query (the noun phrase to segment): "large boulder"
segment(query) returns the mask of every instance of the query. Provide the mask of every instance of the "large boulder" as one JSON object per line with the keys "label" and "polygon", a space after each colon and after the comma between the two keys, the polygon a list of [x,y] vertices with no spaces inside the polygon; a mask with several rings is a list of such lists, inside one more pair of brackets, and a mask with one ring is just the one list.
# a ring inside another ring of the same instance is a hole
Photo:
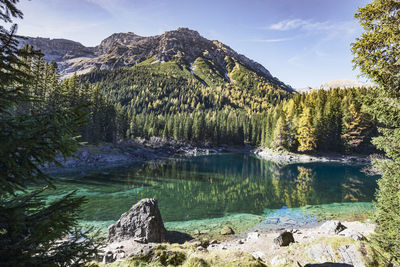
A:
{"label": "large boulder", "polygon": [[132,239],[136,241],[144,243],[153,242],[163,242],[166,238],[166,230],[164,226],[160,212],[158,208],[157,201],[156,199],[143,199],[136,204],[127,212],[122,214],[119,220],[115,223],[109,226],[108,231],[109,231],[108,240],[111,243],[117,241]]}
{"label": "large boulder", "polygon": [[344,230],[348,228],[347,227],[343,225],[340,221],[334,220],[330,221],[328,221],[324,223],[324,224],[320,226],[319,231],[323,233],[330,234],[338,234]]}
{"label": "large boulder", "polygon": [[284,231],[277,237],[273,240],[274,243],[279,246],[287,246],[291,243],[294,243],[295,241],[292,233],[287,231]]}

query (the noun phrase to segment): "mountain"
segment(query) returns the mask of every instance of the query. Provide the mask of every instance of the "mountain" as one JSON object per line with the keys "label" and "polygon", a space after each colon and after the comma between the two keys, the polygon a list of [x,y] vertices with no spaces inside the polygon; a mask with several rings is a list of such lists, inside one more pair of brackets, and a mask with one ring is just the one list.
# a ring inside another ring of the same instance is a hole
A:
{"label": "mountain", "polygon": [[21,41],[21,45],[30,44],[44,52],[46,61],[55,61],[63,78],[71,77],[73,73],[77,73],[80,81],[84,83],[100,84],[101,89],[113,102],[117,103],[130,112],[164,114],[191,112],[210,110],[219,110],[227,108],[243,110],[250,112],[261,112],[291,95],[294,90],[290,87],[271,75],[269,71],[260,64],[236,52],[228,46],[216,40],[212,41],[201,36],[198,32],[185,28],[180,28],[157,36],[143,37],[130,32],[126,33],[115,33],[105,39],[96,47],[86,47],[79,43],[73,41],[62,39],[33,38],[29,37]]}
{"label": "mountain", "polygon": [[[339,80],[334,80],[326,82],[320,85],[319,89],[328,90],[336,88],[344,89],[349,88],[359,88],[364,87],[368,88],[373,86],[372,84],[361,82],[356,80],[348,79],[341,79]],[[315,88],[308,86],[309,87],[301,88],[296,88],[295,91],[299,93],[307,93],[314,89],[316,89]]]}
{"label": "mountain", "polygon": [[230,79],[228,74],[231,70],[232,64],[237,63],[267,80],[273,84],[290,91],[291,87],[286,85],[271,75],[269,71],[260,64],[236,52],[228,46],[216,40],[212,41],[203,37],[196,31],[185,28],[178,28],[177,30],[169,31],[161,35],[146,37],[139,36],[131,32],[125,33],[115,33],[105,39],[96,47],[86,47],[79,43],[64,39],[52,39],[36,37],[26,37],[26,39],[21,41],[21,46],[28,44],[33,45],[36,49],[40,49],[45,55],[45,61],[55,61],[58,65],[61,76],[68,77],[74,73],[83,74],[95,70],[112,69],[124,67],[131,67],[147,60],[152,60],[150,63],[174,61],[188,68],[195,69],[197,64],[212,64],[216,75],[220,76],[228,82]]}
{"label": "mountain", "polygon": [[372,87],[372,85],[355,80],[349,79],[341,79],[339,80],[334,80],[323,83],[320,87],[320,89],[329,90],[329,89],[338,88],[342,89],[349,88],[368,87]]}
{"label": "mountain", "polygon": [[296,88],[295,91],[299,93],[302,93],[311,91],[313,88],[309,86],[302,88]]}

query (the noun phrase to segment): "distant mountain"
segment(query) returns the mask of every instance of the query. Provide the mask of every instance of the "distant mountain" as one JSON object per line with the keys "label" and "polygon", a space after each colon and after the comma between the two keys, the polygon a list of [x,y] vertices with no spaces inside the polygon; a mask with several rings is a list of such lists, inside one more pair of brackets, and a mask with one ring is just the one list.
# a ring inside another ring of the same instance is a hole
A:
{"label": "distant mountain", "polygon": [[[64,77],[68,77],[74,73],[83,74],[95,70],[114,69],[124,67],[131,67],[143,62],[151,64],[167,62],[174,62],[190,70],[200,78],[200,73],[196,73],[197,66],[203,64],[209,65],[211,71],[207,76],[212,75],[217,76],[230,84],[232,72],[235,66],[240,66],[252,72],[275,87],[292,92],[292,88],[271,75],[269,71],[260,64],[236,52],[228,46],[216,40],[212,41],[203,37],[196,31],[185,28],[180,28],[173,31],[169,31],[157,36],[143,37],[130,32],[126,33],[115,33],[105,39],[96,47],[86,47],[79,43],[64,39],[35,38],[31,37],[21,41],[21,45],[30,44],[44,53],[46,61],[54,61],[59,65],[60,74]],[[203,77],[205,81],[209,77]]]}
{"label": "distant mountain", "polygon": [[372,85],[355,80],[349,79],[341,79],[339,80],[334,80],[323,83],[320,87],[320,89],[329,90],[329,89],[338,88],[344,89],[347,88],[368,87],[372,87]]}
{"label": "distant mountain", "polygon": [[307,92],[308,92],[312,90],[313,88],[309,86],[307,87],[302,88],[298,88],[294,89],[297,90],[295,91],[300,93]]}
{"label": "distant mountain", "polygon": [[338,80],[334,80],[326,82],[322,84],[321,84],[319,88],[315,88],[308,86],[309,87],[300,88],[296,88],[295,91],[300,93],[309,92],[314,89],[319,89],[328,90],[336,88],[344,89],[347,88],[371,87],[373,86],[372,84],[364,83],[356,80],[348,79],[342,79]]}

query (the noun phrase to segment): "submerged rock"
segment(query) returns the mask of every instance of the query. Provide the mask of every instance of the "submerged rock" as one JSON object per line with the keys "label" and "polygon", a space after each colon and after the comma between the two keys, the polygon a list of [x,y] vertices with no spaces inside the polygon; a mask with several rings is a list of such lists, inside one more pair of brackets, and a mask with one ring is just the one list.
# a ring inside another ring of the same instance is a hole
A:
{"label": "submerged rock", "polygon": [[235,234],[234,230],[230,227],[229,226],[225,226],[221,229],[220,234],[223,235],[230,235]]}
{"label": "submerged rock", "polygon": [[274,239],[274,243],[279,246],[287,246],[291,243],[295,243],[294,238],[292,233],[287,231],[283,231],[279,236]]}
{"label": "submerged rock", "polygon": [[143,199],[132,207],[128,212],[122,214],[120,218],[116,223],[109,226],[108,242],[112,242],[130,239],[134,239],[136,241],[144,243],[153,242],[163,242],[166,238],[166,230],[164,226],[160,212],[158,208],[156,199]]}

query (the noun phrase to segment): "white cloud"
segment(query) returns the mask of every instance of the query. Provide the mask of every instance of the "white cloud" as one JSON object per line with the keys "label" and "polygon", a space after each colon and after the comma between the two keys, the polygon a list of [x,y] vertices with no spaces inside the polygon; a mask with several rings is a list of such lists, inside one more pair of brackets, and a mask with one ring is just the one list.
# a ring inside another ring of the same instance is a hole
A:
{"label": "white cloud", "polygon": [[335,22],[326,21],[322,22],[314,22],[310,20],[296,19],[289,20],[284,20],[277,23],[271,25],[266,28],[270,30],[281,31],[288,31],[297,29],[311,32],[320,31],[327,31],[348,30],[353,31],[354,29],[353,25],[351,25],[355,23],[353,21]]}
{"label": "white cloud", "polygon": [[287,20],[281,21],[275,24],[270,25],[268,28],[268,29],[273,30],[284,31],[296,29],[305,26],[308,22],[301,19],[293,19],[291,20]]}

